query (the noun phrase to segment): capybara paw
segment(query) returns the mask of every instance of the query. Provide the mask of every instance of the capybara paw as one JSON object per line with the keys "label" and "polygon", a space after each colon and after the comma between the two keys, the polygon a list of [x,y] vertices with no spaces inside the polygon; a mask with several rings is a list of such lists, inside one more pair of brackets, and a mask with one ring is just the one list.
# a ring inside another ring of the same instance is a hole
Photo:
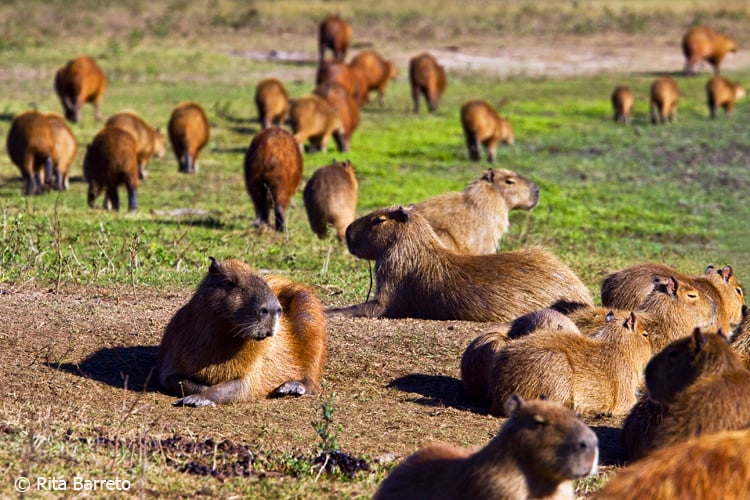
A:
{"label": "capybara paw", "polygon": [[215,407],[216,403],[210,399],[206,398],[198,393],[192,394],[173,402],[173,406],[179,406],[202,407]]}
{"label": "capybara paw", "polygon": [[298,381],[288,381],[273,391],[272,396],[278,397],[287,396],[301,396],[307,393],[306,388],[302,382]]}

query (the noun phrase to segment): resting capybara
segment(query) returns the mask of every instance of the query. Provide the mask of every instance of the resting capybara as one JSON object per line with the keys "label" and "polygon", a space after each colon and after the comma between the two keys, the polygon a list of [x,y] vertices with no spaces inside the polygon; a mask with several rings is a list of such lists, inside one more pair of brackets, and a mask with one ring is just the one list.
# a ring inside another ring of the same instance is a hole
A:
{"label": "resting capybara", "polygon": [[426,219],[413,207],[392,206],[377,210],[352,222],[345,231],[349,252],[362,259],[375,260],[376,289],[373,301],[327,312],[349,316],[480,321],[508,321],[531,311],[554,305],[558,310],[567,310],[592,304],[590,292],[571,269],[546,250],[534,247],[517,251],[475,256],[455,254],[444,247]]}
{"label": "resting capybara", "polygon": [[283,129],[276,127],[271,127],[260,132],[253,138],[245,155],[244,165],[246,189],[254,205],[256,216],[255,225],[259,227],[264,224],[270,225],[269,217],[271,208],[274,213],[275,227],[276,231],[283,232],[285,225],[285,212],[289,202],[298,189],[301,181],[303,168],[303,158],[293,137]]}
{"label": "resting capybara", "polygon": [[457,253],[477,255],[495,253],[502,237],[509,227],[508,211],[516,209],[532,210],[538,203],[540,192],[538,185],[514,172],[502,169],[488,169],[485,173],[470,183],[463,191],[446,193],[429,198],[417,204],[416,208],[426,218],[445,247]]}
{"label": "resting capybara", "polygon": [[104,210],[119,210],[119,197],[117,189],[119,185],[124,184],[128,193],[128,209],[133,212],[137,207],[137,192],[139,184],[139,170],[137,156],[137,145],[135,139],[129,132],[117,127],[104,127],[94,138],[87,148],[83,163],[84,178],[89,182],[88,193],[88,205],[93,209],[96,198],[105,189]]}
{"label": "resting capybara", "polygon": [[714,75],[709,81],[706,86],[708,106],[711,118],[716,118],[717,107],[722,107],[727,116],[731,115],[736,100],[746,97],[746,92],[743,86],[738,83],[733,83],[719,75]]}
{"label": "resting capybara", "polygon": [[134,112],[125,111],[114,114],[107,119],[106,126],[113,126],[118,127],[130,133],[136,141],[137,157],[139,168],[139,178],[144,180],[147,175],[147,168],[148,162],[152,157],[161,158],[166,154],[166,149],[164,136],[157,128],[153,128]]}
{"label": "resting capybara", "polygon": [[359,107],[363,105],[367,97],[367,86],[366,77],[361,69],[357,67],[353,67],[343,62],[331,61],[326,63],[318,69],[316,76],[316,85],[319,86],[330,83],[337,83],[347,90]]}
{"label": "resting capybara", "polygon": [[196,407],[251,400],[272,396],[299,395],[318,392],[326,356],[326,324],[321,302],[310,287],[276,276],[263,276],[243,262],[232,259],[219,262],[212,258],[208,273],[188,303],[178,310],[166,327],[158,352],[156,362],[160,384],[166,391],[181,397],[174,404]]}
{"label": "resting capybara", "polygon": [[7,135],[6,147],[10,160],[20,169],[24,182],[24,195],[31,195],[39,194],[44,192],[44,179],[52,179],[53,173],[53,167],[57,160],[54,137],[47,116],[36,111],[24,111],[14,117]]}
{"label": "resting capybara", "polygon": [[322,65],[324,61],[324,54],[326,49],[330,49],[333,53],[334,60],[344,62],[352,34],[352,29],[348,22],[347,22],[338,15],[329,15],[322,20],[319,26],[319,35],[318,39],[319,45],[319,65]]}
{"label": "resting capybara", "polygon": [[545,308],[528,313],[512,321],[507,334],[510,339],[519,338],[533,333],[538,330],[548,330],[581,334],[580,330],[570,317],[560,312],[550,308]]}
{"label": "resting capybara", "polygon": [[203,147],[207,144],[210,134],[210,126],[205,112],[199,103],[191,102],[183,102],[174,108],[168,124],[168,133],[172,148],[179,164],[179,171],[185,173],[195,173],[197,169],[197,159]]}
{"label": "resting capybara", "polygon": [[281,82],[275,78],[267,78],[262,80],[257,84],[254,97],[259,119],[263,129],[268,128],[273,125],[281,126],[287,117],[289,110],[289,98],[286,90]]}
{"label": "resting capybara", "polygon": [[731,344],[740,357],[743,361],[746,367],[750,369],[750,311],[745,304],[742,309],[743,319],[734,331],[731,340]]}
{"label": "resting capybara", "polygon": [[654,437],[667,411],[666,406],[648,397],[648,393],[642,393],[634,406],[632,407],[623,424],[623,441],[627,458],[631,461],[640,459],[650,451]]}
{"label": "resting capybara", "polygon": [[423,448],[407,458],[386,477],[374,496],[375,500],[430,498],[450,500],[469,499],[533,499],[573,499],[573,480],[595,473],[598,465],[598,440],[595,433],[568,409],[552,402],[541,400],[526,401],[514,394],[505,403],[506,411],[510,416],[498,433],[485,447],[477,451],[445,445],[435,445]]}
{"label": "resting capybara", "polygon": [[630,124],[631,120],[631,115],[634,102],[634,97],[632,92],[628,86],[617,86],[614,90],[611,96],[611,100],[614,111],[614,121],[620,123]]}
{"label": "resting capybara", "polygon": [[438,63],[436,59],[431,55],[427,53],[422,53],[410,60],[409,69],[409,74],[414,113],[418,113],[420,105],[420,94],[424,96],[429,111],[433,112],[437,110],[439,100],[445,90],[446,84],[446,76],[444,67]]}
{"label": "resting capybara", "polygon": [[653,81],[650,91],[650,112],[652,124],[664,124],[667,120],[672,123],[676,122],[677,105],[680,97],[680,92],[675,80],[668,76],[662,76]]}
{"label": "resting capybara", "polygon": [[69,186],[69,179],[70,169],[75,157],[77,149],[77,142],[75,136],[63,116],[55,113],[47,113],[47,117],[55,143],[55,147],[57,159],[53,166],[53,178],[46,180],[47,184],[51,184],[58,190],[67,190]]}
{"label": "resting capybara", "polygon": [[327,151],[328,142],[333,134],[343,134],[343,125],[335,109],[324,99],[317,95],[310,95],[294,99],[291,104],[289,121],[296,140],[301,151],[304,151],[304,144],[309,140],[311,144],[311,151]]}
{"label": "resting capybara", "polygon": [[378,102],[381,107],[384,105],[384,96],[389,80],[394,80],[397,76],[398,72],[394,62],[384,59],[378,52],[371,50],[366,50],[357,54],[349,64],[353,67],[359,68],[364,76],[367,84],[367,92],[375,90],[378,92]]}
{"label": "resting capybara", "polygon": [[328,226],[332,225],[340,242],[344,239],[346,227],[355,219],[358,191],[358,184],[354,169],[349,160],[342,162],[334,162],[315,171],[304,188],[303,197],[310,225],[313,231],[320,238],[325,238],[328,233]]}
{"label": "resting capybara", "polygon": [[334,82],[330,82],[319,85],[313,92],[327,101],[336,112],[342,125],[341,131],[334,132],[333,136],[338,148],[342,152],[349,152],[351,145],[351,139],[354,132],[359,125],[360,117],[360,111],[359,106],[352,96],[339,84]]}
{"label": "resting capybara", "polygon": [[473,100],[465,103],[461,108],[460,114],[461,122],[470,158],[473,161],[479,161],[480,157],[479,146],[480,142],[485,147],[488,162],[494,162],[496,158],[496,152],[499,143],[514,144],[514,138],[513,131],[509,120],[499,116],[496,112],[485,100]]}
{"label": "resting capybara", "polygon": [[63,67],[56,72],[54,84],[55,90],[63,106],[66,119],[74,123],[78,122],[80,118],[80,111],[84,104],[88,102],[92,103],[95,109],[95,117],[97,121],[101,121],[101,106],[107,85],[106,76],[96,62],[89,56],[80,56],[71,60]]}
{"label": "resting capybara", "polygon": [[684,70],[685,75],[695,74],[696,70],[696,65],[702,60],[708,61],[714,69],[714,73],[719,75],[720,69],[720,65],[724,58],[728,53],[737,51],[737,44],[730,36],[717,32],[706,26],[695,26],[687,31],[683,37],[682,42],[682,47],[683,53],[686,59]]}

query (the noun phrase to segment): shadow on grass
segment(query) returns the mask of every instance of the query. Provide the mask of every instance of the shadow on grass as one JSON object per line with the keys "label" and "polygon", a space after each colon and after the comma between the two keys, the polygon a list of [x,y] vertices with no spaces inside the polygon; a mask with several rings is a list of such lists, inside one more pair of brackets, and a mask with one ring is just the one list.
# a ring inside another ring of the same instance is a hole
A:
{"label": "shadow on grass", "polygon": [[427,406],[447,406],[484,415],[488,414],[489,406],[472,401],[468,397],[461,381],[453,377],[433,375],[411,374],[394,380],[388,384],[388,388],[396,388],[404,392],[417,393],[423,397],[412,398],[413,402]]}
{"label": "shadow on grass", "polygon": [[[227,225],[221,220],[210,215],[203,216],[189,215],[173,215],[156,213],[152,212],[159,218],[154,220],[156,223],[161,225],[178,226],[200,227],[208,229],[226,229]],[[163,217],[171,217],[169,218],[161,218]]]}

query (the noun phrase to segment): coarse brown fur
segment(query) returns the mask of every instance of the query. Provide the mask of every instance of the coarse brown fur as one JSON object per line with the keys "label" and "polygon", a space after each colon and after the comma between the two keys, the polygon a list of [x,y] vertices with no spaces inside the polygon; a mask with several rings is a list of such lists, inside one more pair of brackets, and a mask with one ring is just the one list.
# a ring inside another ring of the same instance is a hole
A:
{"label": "coarse brown fur", "polygon": [[672,123],[676,122],[677,106],[680,96],[680,92],[677,83],[672,77],[667,76],[663,76],[654,80],[651,86],[650,93],[650,114],[652,124],[664,124],[668,121]]}
{"label": "coarse brown fur", "polygon": [[424,96],[429,111],[434,112],[437,110],[439,101],[446,87],[446,75],[444,67],[438,63],[436,59],[430,54],[426,53],[422,53],[410,60],[409,67],[409,74],[414,113],[418,113],[420,105],[420,94]]}
{"label": "coarse brown fur", "polygon": [[335,109],[324,99],[317,95],[310,95],[294,99],[291,104],[290,113],[290,125],[300,149],[304,151],[304,144],[309,140],[311,146],[310,151],[327,151],[328,142],[334,133],[343,134],[343,125]]}
{"label": "coarse brown fur", "polygon": [[367,83],[365,74],[361,68],[351,66],[343,62],[333,61],[329,61],[319,68],[316,75],[316,86],[320,86],[331,83],[336,83],[342,86],[352,97],[359,107],[363,105],[367,97]]}
{"label": "coarse brown fur", "polygon": [[415,205],[420,213],[426,218],[445,247],[457,253],[475,255],[495,253],[502,237],[509,227],[509,211],[516,209],[532,210],[538,204],[540,192],[538,185],[514,172],[502,169],[490,169],[474,180],[462,192],[448,192],[427,199]]}
{"label": "coarse brown fur", "polygon": [[260,81],[256,86],[254,98],[259,120],[263,129],[268,128],[273,125],[281,126],[287,118],[289,111],[289,98],[286,90],[281,81],[275,78],[267,78]]}
{"label": "coarse brown fur", "polygon": [[375,500],[409,500],[417,498],[454,499],[570,499],[574,498],[572,481],[596,472],[598,461],[598,440],[594,432],[569,410],[549,401],[538,400],[525,402],[514,394],[506,403],[507,413],[511,415],[494,438],[484,447],[476,452],[447,445],[435,445],[423,448],[407,458],[387,476],[375,494]]}
{"label": "coarse brown fur", "polygon": [[319,26],[318,42],[319,46],[319,65],[323,66],[325,50],[330,49],[333,53],[333,59],[337,61],[344,61],[352,35],[352,29],[349,23],[338,15],[327,15],[321,22]]}
{"label": "coarse brown fur", "polygon": [[614,121],[620,123],[630,124],[633,105],[634,103],[634,95],[628,86],[617,86],[614,90],[611,96],[611,100],[614,111]]}
{"label": "coarse brown fur", "polygon": [[509,340],[507,333],[503,328],[498,331],[492,331],[482,334],[475,338],[465,350],[461,357],[460,370],[461,381],[468,395],[471,399],[485,402],[490,400],[489,387],[489,381],[492,375],[494,357],[505,345]]}
{"label": "coarse brown fur", "polygon": [[77,124],[80,118],[80,111],[84,104],[88,102],[92,103],[95,109],[95,117],[97,121],[101,121],[101,106],[107,86],[107,80],[105,75],[93,58],[86,56],[80,56],[71,60],[56,72],[54,86],[56,92],[63,106],[66,119]]}
{"label": "coarse brown fur", "polygon": [[149,160],[153,157],[158,158],[162,158],[166,153],[165,137],[158,129],[151,126],[143,120],[140,116],[133,112],[126,111],[117,113],[109,117],[105,125],[118,127],[130,133],[136,141],[137,157],[139,168],[139,175],[140,179],[144,179],[147,175],[147,168]]}
{"label": "coarse brown fur", "polygon": [[346,227],[355,219],[358,193],[358,184],[354,169],[349,160],[342,162],[334,162],[315,171],[304,188],[303,197],[311,229],[320,238],[325,238],[328,233],[328,226],[332,225],[340,242],[344,239]]}
{"label": "coarse brown fur", "polygon": [[166,327],[157,356],[158,381],[169,393],[182,396],[176,403],[191,406],[212,406],[217,404],[250,400],[272,396],[299,395],[318,392],[326,356],[326,323],[321,302],[310,287],[281,277],[263,276],[243,262],[229,259],[220,263],[212,259],[208,273],[188,303],[179,309]]}
{"label": "coarse brown fur", "polygon": [[120,128],[108,126],[102,129],[93,139],[87,148],[83,163],[84,178],[89,182],[88,193],[88,206],[93,208],[96,199],[103,189],[105,191],[104,210],[119,210],[119,203],[118,186],[124,184],[128,193],[128,209],[133,212],[137,207],[137,192],[139,184],[139,171],[137,157],[137,147],[135,139],[131,134]]}
{"label": "coarse brown fur", "polygon": [[738,48],[734,39],[727,35],[715,31],[707,26],[702,25],[693,27],[686,32],[682,40],[682,47],[683,53],[686,59],[684,70],[685,75],[695,74],[696,70],[696,65],[702,60],[706,60],[713,68],[715,74],[719,74],[721,63],[727,54],[731,52],[736,52]]}
{"label": "coarse brown fur", "polygon": [[750,369],[750,311],[746,305],[742,307],[743,319],[734,331],[731,340],[731,344],[740,357],[747,368]]}
{"label": "coarse brown fur", "polygon": [[509,120],[500,116],[486,101],[480,100],[467,101],[461,108],[460,117],[469,154],[469,158],[473,161],[480,161],[479,143],[483,145],[487,153],[487,162],[495,162],[498,143],[514,144],[514,134]]}
{"label": "coarse brown fur", "polygon": [[349,64],[353,67],[359,68],[365,77],[368,93],[374,90],[378,92],[378,102],[381,107],[384,105],[384,96],[389,80],[394,80],[398,73],[397,68],[393,62],[385,59],[384,57],[374,50],[366,50],[357,54]]}
{"label": "coarse brown fur", "polygon": [[172,112],[168,124],[168,133],[171,145],[179,165],[179,171],[185,173],[196,173],[198,164],[198,157],[204,146],[208,143],[210,135],[210,127],[207,116],[201,105],[195,102],[183,102],[176,106]]}
{"label": "coarse brown fur", "polygon": [[644,392],[640,396],[637,402],[631,409],[623,423],[623,442],[625,449],[626,455],[629,461],[638,460],[647,454],[651,449],[651,444],[658,429],[662,422],[667,411],[666,406],[648,397],[648,394]]}
{"label": "coarse brown fur", "polygon": [[6,143],[6,150],[11,161],[20,169],[24,182],[24,195],[42,194],[45,189],[45,179],[51,179],[53,174],[53,167],[57,160],[54,136],[48,118],[43,114],[36,111],[24,111],[15,116],[9,128]]}
{"label": "coarse brown fur", "polygon": [[743,86],[738,83],[734,83],[719,75],[714,75],[708,82],[706,86],[707,97],[707,101],[711,118],[716,118],[717,107],[722,107],[727,116],[731,115],[736,100],[746,97],[746,92]]}
{"label": "coarse brown fur", "polygon": [[327,101],[336,112],[341,123],[341,130],[334,132],[333,136],[338,148],[342,152],[349,152],[351,145],[351,139],[354,132],[358,126],[360,121],[360,109],[358,104],[352,96],[348,93],[344,87],[337,83],[333,82],[329,82],[318,86],[313,92]]}
{"label": "coarse brown fur", "polygon": [[55,148],[57,159],[53,166],[53,178],[45,181],[59,190],[67,190],[69,186],[69,178],[71,167],[75,158],[77,147],[77,142],[74,134],[63,116],[55,113],[47,113],[47,117],[55,144]]}
{"label": "coarse brown fur", "polygon": [[547,330],[580,334],[582,332],[569,316],[550,308],[545,308],[528,313],[512,321],[508,330],[507,334],[510,339],[519,338],[533,333],[539,330]]}

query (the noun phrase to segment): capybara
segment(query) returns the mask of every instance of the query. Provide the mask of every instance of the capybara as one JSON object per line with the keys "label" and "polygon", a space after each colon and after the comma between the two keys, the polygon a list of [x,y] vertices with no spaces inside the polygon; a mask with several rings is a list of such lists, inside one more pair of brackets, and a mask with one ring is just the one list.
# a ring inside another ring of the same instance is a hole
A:
{"label": "capybara", "polygon": [[168,133],[172,148],[179,164],[179,171],[185,173],[195,173],[197,169],[197,160],[202,149],[208,142],[210,135],[210,127],[207,116],[201,105],[195,102],[183,102],[175,107],[168,123]]}
{"label": "capybara", "polygon": [[378,92],[378,102],[381,107],[384,105],[384,96],[389,80],[394,80],[397,76],[398,72],[394,63],[384,58],[380,54],[373,50],[366,50],[357,54],[350,62],[350,66],[360,68],[367,84],[367,93],[374,90]]}
{"label": "capybara", "polygon": [[484,100],[473,100],[467,102],[461,107],[460,118],[469,154],[469,158],[473,161],[480,161],[479,143],[483,145],[487,153],[487,162],[495,162],[498,143],[510,144],[514,143],[513,131],[509,120],[499,116],[493,108]]}
{"label": "capybara", "polygon": [[733,38],[729,36],[715,31],[707,26],[695,26],[687,31],[683,37],[682,42],[682,49],[686,60],[684,68],[684,73],[688,75],[696,73],[696,65],[702,60],[706,60],[713,68],[715,74],[719,74],[721,63],[728,53],[737,51],[737,45]]}
{"label": "capybara", "polygon": [[74,123],[78,122],[80,118],[80,111],[85,103],[91,102],[95,109],[95,117],[97,121],[101,121],[101,106],[107,86],[106,76],[96,62],[89,56],[80,56],[71,60],[63,67],[56,72],[54,84],[55,90],[63,106],[66,119]]}
{"label": "capybara", "polygon": [[269,225],[270,210],[274,211],[275,231],[283,232],[285,225],[285,212],[290,200],[299,188],[303,170],[303,159],[296,142],[289,132],[277,127],[271,127],[260,132],[253,138],[245,155],[244,165],[246,189],[254,205],[256,216],[255,225],[259,227],[264,224]]}
{"label": "capybara", "polygon": [[323,65],[325,50],[330,49],[333,53],[334,60],[339,61],[344,61],[352,35],[352,29],[348,22],[338,15],[329,15],[322,20],[319,26],[319,35],[318,39],[319,45],[319,65]]}
{"label": "capybara", "polygon": [[426,199],[416,205],[419,212],[426,218],[445,247],[457,253],[477,255],[495,253],[502,237],[509,227],[509,211],[516,209],[532,210],[539,202],[540,189],[537,184],[509,170],[491,168],[472,182],[462,192],[449,192]]}
{"label": "capybara", "polygon": [[468,395],[472,399],[483,402],[490,401],[489,384],[494,367],[494,359],[496,355],[505,345],[509,340],[507,332],[501,329],[501,331],[493,331],[482,334],[476,337],[465,350],[462,356],[460,364],[460,374],[462,383]]}
{"label": "capybara", "polygon": [[310,151],[327,151],[328,142],[333,134],[343,134],[343,125],[336,111],[325,99],[315,94],[294,99],[291,104],[289,121],[296,140],[301,151],[304,151],[304,145],[309,139],[311,146]]}
{"label": "capybara", "polygon": [[642,393],[634,406],[632,407],[623,424],[623,442],[627,457],[629,461],[637,460],[646,455],[647,452],[651,451],[654,438],[662,421],[667,411],[667,407],[661,403],[650,398],[647,393]]}
{"label": "capybara", "polygon": [[410,60],[409,69],[409,74],[414,113],[418,113],[420,106],[420,94],[424,96],[429,111],[433,112],[437,110],[439,101],[446,87],[446,76],[444,67],[438,63],[436,59],[430,54],[426,53],[422,53]]}
{"label": "capybara", "polygon": [[53,178],[46,181],[47,183],[52,185],[59,190],[67,190],[69,186],[69,179],[70,169],[75,158],[77,147],[77,142],[74,134],[68,125],[64,117],[56,113],[47,113],[47,117],[55,143],[55,147],[57,159],[53,166]]}
{"label": "capybara", "polygon": [[360,110],[359,106],[353,97],[339,84],[334,82],[330,82],[319,85],[313,92],[327,101],[337,113],[342,127],[340,131],[335,131],[333,136],[338,148],[342,152],[349,152],[351,145],[351,139],[354,132],[359,125],[360,117]]}
{"label": "capybara", "polygon": [[742,309],[743,319],[734,331],[731,340],[731,344],[740,357],[743,361],[746,367],[750,368],[750,312],[747,306],[745,304]]}
{"label": "capybara", "polygon": [[651,86],[650,93],[650,112],[652,124],[664,124],[668,121],[672,123],[676,122],[677,106],[680,96],[680,92],[677,83],[672,77],[667,76],[663,76],[654,80]]}
{"label": "capybara", "polygon": [[44,179],[52,179],[53,173],[53,167],[57,160],[54,136],[47,116],[36,111],[24,111],[14,117],[7,135],[6,147],[10,160],[20,169],[24,182],[24,195],[33,195],[43,193],[45,188]]}
{"label": "capybara", "polygon": [[477,451],[445,445],[436,445],[425,447],[408,457],[387,476],[374,496],[375,500],[430,498],[450,500],[469,499],[573,499],[573,480],[595,473],[598,465],[598,440],[595,433],[568,409],[549,401],[539,400],[525,401],[517,395],[512,395],[505,403],[506,411],[510,416],[493,439],[483,448]]}
{"label": "capybara", "polygon": [[137,156],[137,146],[135,138],[129,132],[117,127],[104,127],[94,138],[87,148],[83,163],[84,178],[89,182],[88,193],[88,206],[93,208],[96,199],[103,189],[105,191],[104,210],[119,210],[119,203],[118,186],[124,184],[128,193],[128,207],[131,212],[137,208],[137,192],[139,184],[139,170]]}
{"label": "capybara", "polygon": [[347,160],[343,162],[334,162],[315,171],[304,188],[303,197],[310,225],[314,233],[320,238],[325,238],[328,233],[328,225],[333,226],[339,241],[344,240],[346,228],[355,218],[358,193],[358,184],[353,165]]}
{"label": "capybara", "polygon": [[519,338],[533,333],[538,330],[548,330],[581,334],[581,331],[569,316],[550,308],[545,308],[528,313],[512,321],[508,330],[507,334],[510,339]]}
{"label": "capybara", "polygon": [[352,96],[358,107],[363,105],[367,97],[367,85],[366,76],[360,68],[351,66],[343,62],[333,61],[329,61],[319,68],[316,75],[316,85],[319,86],[329,83],[337,83],[346,89],[347,92]]}
{"label": "capybara", "polygon": [[480,321],[508,321],[531,311],[554,305],[556,309],[565,311],[592,304],[590,292],[572,270],[545,249],[534,247],[517,251],[475,256],[455,254],[444,247],[426,219],[413,207],[392,206],[377,210],[352,222],[346,230],[347,249],[356,257],[375,261],[376,290],[372,301],[328,312],[350,316]]}
{"label": "capybara", "polygon": [[189,406],[205,406],[257,399],[271,396],[300,395],[318,392],[326,356],[326,323],[321,302],[310,287],[278,276],[263,276],[243,262],[231,258],[220,262],[212,258],[208,273],[188,303],[178,310],[166,327],[158,352],[156,362],[160,385],[170,393],[181,397],[174,404]]}
{"label": "capybara", "polygon": [[139,177],[144,180],[147,175],[147,168],[148,162],[152,157],[161,158],[166,154],[166,148],[164,135],[158,129],[151,126],[134,112],[125,111],[111,115],[106,122],[106,126],[113,126],[118,127],[130,133],[136,139],[137,156],[139,168]]}
{"label": "capybara", "polygon": [[289,108],[289,99],[287,91],[281,82],[275,78],[267,78],[262,80],[257,84],[254,97],[259,119],[263,129],[268,128],[273,125],[281,126],[288,116]]}
{"label": "capybara", "polygon": [[717,108],[722,106],[727,116],[731,115],[736,100],[746,97],[746,92],[743,86],[738,83],[734,83],[719,75],[714,75],[709,81],[706,86],[708,106],[711,118],[716,118]]}
{"label": "capybara", "polygon": [[611,100],[614,111],[614,121],[620,123],[630,124],[631,120],[631,115],[634,102],[634,96],[631,90],[628,86],[616,86],[611,96]]}

